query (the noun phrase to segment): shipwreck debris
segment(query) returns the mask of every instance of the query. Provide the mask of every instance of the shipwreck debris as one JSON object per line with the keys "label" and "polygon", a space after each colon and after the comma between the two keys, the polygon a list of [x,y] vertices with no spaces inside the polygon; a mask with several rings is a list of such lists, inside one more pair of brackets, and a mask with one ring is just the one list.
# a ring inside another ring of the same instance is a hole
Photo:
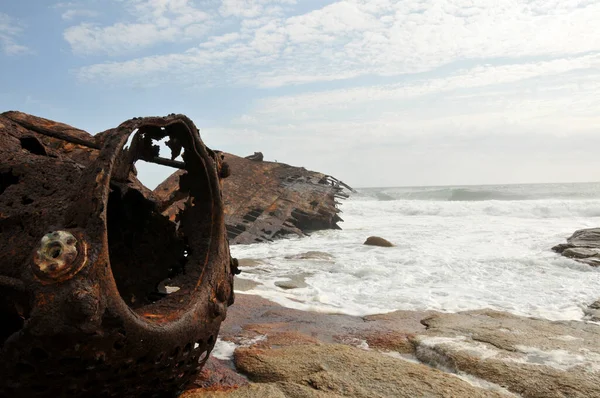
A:
{"label": "shipwreck debris", "polygon": [[[219,155],[205,147],[192,121],[182,115],[130,119],[117,127],[94,136],[70,126],[16,112],[0,113],[0,397],[114,396],[123,397],[155,397],[175,396],[194,378],[207,360],[228,307],[233,303],[233,277],[237,262],[230,258],[226,234],[221,186],[224,165]],[[170,219],[163,216],[155,195],[136,179],[134,164],[139,159],[182,169],[186,172],[177,189],[187,200]],[[172,159],[160,158],[154,141],[169,137]],[[183,149],[182,161],[175,160]]]}
{"label": "shipwreck debris", "polygon": [[[346,199],[352,190],[349,186],[333,177],[282,163],[252,160],[227,153],[221,155],[231,171],[231,176],[223,181],[223,193],[227,234],[231,244],[245,244],[273,240],[284,235],[294,234],[301,236],[312,231],[327,229],[339,229],[338,222],[343,221],[339,215],[336,199]],[[177,195],[177,188],[180,184],[179,179],[185,177],[185,171],[177,171],[153,191],[164,203],[165,214],[171,217],[184,205],[186,198]]]}
{"label": "shipwreck debris", "polygon": [[247,159],[255,161],[263,161],[264,159],[264,154],[263,156],[262,152],[254,152],[254,154],[252,155],[246,156],[245,159]]}

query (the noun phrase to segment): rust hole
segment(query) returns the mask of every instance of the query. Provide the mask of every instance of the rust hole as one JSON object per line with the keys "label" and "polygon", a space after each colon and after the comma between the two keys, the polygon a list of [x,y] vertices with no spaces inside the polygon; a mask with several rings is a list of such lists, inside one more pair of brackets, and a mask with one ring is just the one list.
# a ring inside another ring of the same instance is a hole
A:
{"label": "rust hole", "polygon": [[[187,301],[191,301],[202,271],[197,265],[205,263],[202,255],[209,247],[212,223],[212,205],[211,188],[204,164],[197,154],[187,156],[187,148],[196,145],[183,124],[175,124],[163,129],[151,126],[141,126],[136,133],[138,137],[132,140],[129,148],[124,148],[123,155],[134,162],[141,161],[146,157],[159,155],[160,146],[155,143],[168,139],[181,144],[174,152],[172,158],[182,157],[188,173],[181,183],[183,203],[176,215],[163,214],[161,203],[153,196],[146,196],[136,189],[130,189],[125,182],[118,181],[127,173],[127,168],[121,164],[111,177],[107,208],[107,232],[111,268],[119,293],[126,304],[140,315],[151,321],[162,322],[166,317],[185,310]],[[134,164],[130,164],[129,172],[135,172]],[[160,235],[149,231],[161,231]]]}
{"label": "rust hole", "polygon": [[12,335],[18,332],[23,328],[25,320],[14,307],[9,306],[5,309],[2,308],[2,303],[0,299],[0,314],[3,320],[3,321],[0,325],[0,348],[4,345],[5,341]]}
{"label": "rust hole", "polygon": [[43,349],[38,347],[33,347],[35,348],[32,348],[30,353],[32,358],[40,362],[47,360],[49,358],[49,354]]}
{"label": "rust hole", "polygon": [[19,180],[18,176],[13,175],[12,170],[8,170],[10,171],[0,172],[0,194],[4,193],[4,192],[9,186],[13,185],[18,184]]}
{"label": "rust hole", "polygon": [[33,154],[43,156],[48,156],[46,149],[42,143],[35,137],[31,136],[26,136],[21,138],[20,139],[20,143],[22,148]]}

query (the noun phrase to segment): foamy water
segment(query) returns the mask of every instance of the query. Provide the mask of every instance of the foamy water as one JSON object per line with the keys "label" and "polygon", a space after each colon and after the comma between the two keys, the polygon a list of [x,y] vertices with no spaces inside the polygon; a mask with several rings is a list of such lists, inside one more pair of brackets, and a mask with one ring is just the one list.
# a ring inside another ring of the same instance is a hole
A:
{"label": "foamy water", "polygon": [[[260,259],[258,266],[244,267],[241,277],[261,283],[249,292],[271,299],[285,306],[307,310],[358,315],[380,313],[400,309],[454,311],[489,308],[525,315],[553,319],[582,319],[584,307],[600,297],[600,271],[559,256],[549,250],[577,229],[600,226],[600,184],[557,184],[483,187],[431,188],[388,188],[363,190],[342,205],[343,231],[322,231],[305,238],[290,238],[271,243],[232,247],[232,254],[239,258]],[[382,236],[396,244],[393,248],[368,247],[361,244],[370,235]],[[276,282],[294,279],[304,277],[307,287],[285,290],[276,286]]]}

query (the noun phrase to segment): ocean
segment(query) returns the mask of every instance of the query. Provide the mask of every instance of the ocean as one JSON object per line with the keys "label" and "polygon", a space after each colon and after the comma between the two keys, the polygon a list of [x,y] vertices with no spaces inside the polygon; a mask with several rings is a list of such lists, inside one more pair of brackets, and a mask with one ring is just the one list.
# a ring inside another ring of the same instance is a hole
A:
{"label": "ocean", "polygon": [[[446,187],[363,188],[340,205],[343,229],[316,232],[307,237],[292,237],[269,243],[232,246],[232,256],[242,259],[242,278],[259,284],[244,293],[257,294],[287,307],[330,313],[341,313],[359,316],[401,310],[434,310],[448,312],[487,308],[554,320],[583,319],[583,308],[600,297],[600,268],[593,268],[562,257],[551,251],[551,246],[564,242],[576,229],[600,227],[600,183],[574,183],[570,184],[540,184]],[[363,242],[370,235],[380,236],[396,244],[393,248],[363,246]],[[289,283],[298,287],[290,289]]]}

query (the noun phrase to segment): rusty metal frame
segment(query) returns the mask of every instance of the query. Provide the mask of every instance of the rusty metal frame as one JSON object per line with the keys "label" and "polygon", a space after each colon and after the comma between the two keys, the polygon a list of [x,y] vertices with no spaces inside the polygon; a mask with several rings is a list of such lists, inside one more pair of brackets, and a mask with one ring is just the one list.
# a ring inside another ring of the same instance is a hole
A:
{"label": "rusty metal frame", "polygon": [[[220,157],[204,145],[193,122],[182,114],[163,117],[134,118],[103,134],[102,144],[20,122],[0,130],[0,290],[0,318],[4,323],[0,337],[0,396],[25,397],[91,396],[156,397],[177,395],[202,367],[215,343],[219,327],[233,301],[233,274],[237,268],[230,256],[226,235],[220,183],[222,163]],[[180,191],[189,197],[184,209],[170,220],[161,215],[159,208],[132,173],[134,162],[140,159],[187,170],[180,182]],[[48,148],[34,152],[23,147],[23,138],[31,132],[99,150],[98,157],[84,165]],[[169,136],[173,160],[160,158],[153,141]],[[160,290],[163,276],[180,289],[170,294]],[[173,161],[183,148],[183,162]],[[125,147],[132,133],[131,147]]]}

